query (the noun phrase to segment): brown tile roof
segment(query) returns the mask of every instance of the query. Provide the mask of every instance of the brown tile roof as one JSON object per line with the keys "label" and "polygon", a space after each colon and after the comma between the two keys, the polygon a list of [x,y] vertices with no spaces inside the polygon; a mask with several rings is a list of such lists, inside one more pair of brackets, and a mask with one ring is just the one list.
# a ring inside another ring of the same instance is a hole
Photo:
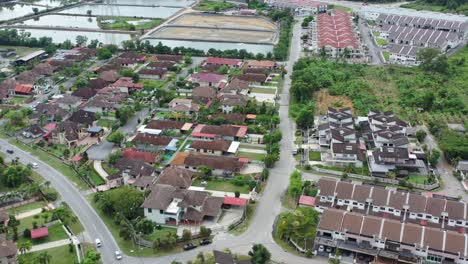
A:
{"label": "brown tile roof", "polygon": [[334,209],[326,209],[323,213],[320,220],[318,227],[318,228],[332,231],[336,231],[341,229],[342,224],[345,212],[345,211]]}
{"label": "brown tile roof", "polygon": [[434,216],[436,216],[440,217],[444,211],[445,207],[445,204],[446,200],[437,198],[429,197],[427,199],[426,213],[428,213]]}
{"label": "brown tile roof", "polygon": [[0,99],[3,99],[9,96],[10,92],[14,91],[16,84],[15,80],[11,79],[7,79],[0,83]]}
{"label": "brown tile roof", "polygon": [[68,120],[85,125],[90,126],[94,123],[93,122],[97,120],[94,112],[91,112],[80,109],[72,114]]}
{"label": "brown tile roof", "polygon": [[97,91],[93,89],[88,87],[89,88],[84,87],[86,88],[81,88],[73,92],[72,95],[75,96],[79,97],[83,99],[89,99],[98,93],[97,92]]}
{"label": "brown tile roof", "polygon": [[162,54],[161,54],[156,54],[155,56],[158,61],[168,61],[181,62],[183,58],[183,56],[181,55]]}
{"label": "brown tile roof", "polygon": [[221,113],[217,114],[214,114],[210,116],[209,117],[213,119],[220,118],[222,118],[231,123],[236,124],[240,124],[244,122],[245,120],[245,115],[238,113],[230,113],[228,114]]}
{"label": "brown tile roof", "polygon": [[110,82],[114,82],[119,78],[119,74],[114,70],[109,70],[107,71],[103,71],[99,74],[99,78],[104,80],[105,81]]}
{"label": "brown tile roof", "polygon": [[241,127],[237,126],[227,125],[205,125],[201,128],[200,133],[213,134],[225,136],[236,136]]}
{"label": "brown tile roof", "polygon": [[166,146],[171,142],[172,138],[168,137],[160,136],[152,134],[142,133],[138,133],[132,140],[133,143],[138,144],[147,144],[159,146]]}
{"label": "brown tile roof", "polygon": [[456,255],[460,253],[461,257],[465,255],[465,241],[466,243],[465,236],[462,234],[451,231],[446,231],[445,246],[445,251],[448,252],[452,253]]}
{"label": "brown tile roof", "polygon": [[155,61],[150,63],[146,66],[149,68],[169,68],[175,65],[175,62],[173,61]]}
{"label": "brown tile roof", "polygon": [[361,234],[370,237],[374,237],[374,236],[378,237],[380,233],[382,218],[375,217],[371,216],[368,216],[364,218]]}
{"label": "brown tile roof", "polygon": [[435,250],[442,251],[443,243],[443,239],[441,239],[443,236],[443,231],[434,228],[428,227],[425,228],[424,237],[424,245],[428,246],[430,248]]}
{"label": "brown tile roof", "polygon": [[402,225],[400,222],[393,220],[385,219],[384,224],[382,231],[382,239],[388,239],[393,241],[400,242],[400,238]]}
{"label": "brown tile roof", "polygon": [[215,98],[217,94],[217,90],[215,88],[207,86],[200,86],[193,89],[192,94],[192,96],[197,97],[209,98],[211,99]]}
{"label": "brown tile roof", "polygon": [[409,223],[405,223],[404,225],[404,229],[402,242],[406,244],[414,245],[415,244],[420,245],[421,241],[422,231],[422,227],[416,224]]}
{"label": "brown tile roof", "polygon": [[53,66],[48,63],[41,63],[37,65],[31,70],[36,74],[41,75],[49,75],[53,73],[55,68],[54,66]]}
{"label": "brown tile roof", "polygon": [[251,82],[258,82],[262,83],[266,81],[267,76],[263,74],[255,74],[251,73],[253,74],[244,74],[236,75],[234,78],[244,81]]}
{"label": "brown tile roof", "polygon": [[465,208],[466,204],[461,202],[455,201],[447,200],[446,207],[445,211],[448,213],[448,218],[451,219],[458,219],[456,220],[466,219],[465,212]]}
{"label": "brown tile roof", "polygon": [[5,234],[1,234],[0,237],[0,257],[7,257],[14,256],[16,255],[18,250],[16,244],[10,240],[6,239],[6,235]]}
{"label": "brown tile roof", "polygon": [[374,187],[373,189],[372,196],[371,196],[373,200],[373,205],[378,206],[386,206],[387,204],[388,190],[382,188]]}
{"label": "brown tile roof", "polygon": [[70,141],[78,140],[79,138],[79,132],[83,127],[81,124],[67,120],[57,125],[58,126],[53,130],[52,134],[55,136],[61,133],[64,133],[66,139]]}
{"label": "brown tile roof", "polygon": [[420,213],[425,212],[426,205],[426,201],[427,201],[426,197],[419,194],[410,193],[409,196],[408,205],[409,203],[409,211],[417,213]]}
{"label": "brown tile roof", "polygon": [[363,215],[361,215],[354,213],[346,213],[344,217],[343,222],[342,229],[348,231],[346,232],[352,233],[358,235],[360,234],[362,224],[363,220]]}
{"label": "brown tile roof", "polygon": [[389,206],[394,208],[398,210],[402,210],[404,205],[406,204],[406,201],[408,193],[397,191],[390,193]]}
{"label": "brown tile roof", "polygon": [[162,129],[160,130],[169,129],[180,129],[182,128],[184,124],[183,122],[167,120],[152,120],[147,124],[146,128],[151,129]]}
{"label": "brown tile roof", "polygon": [[366,201],[370,196],[371,186],[367,185],[355,185],[352,199],[361,203],[365,203]]}
{"label": "brown tile roof", "polygon": [[335,190],[337,183],[337,181],[333,179],[327,178],[320,178],[317,185],[320,190],[320,195],[323,196],[334,196],[335,194]]}
{"label": "brown tile roof", "polygon": [[142,177],[138,177],[132,185],[136,187],[140,187],[145,188],[149,187],[153,182],[155,178],[154,176],[140,176]]}
{"label": "brown tile roof", "polygon": [[118,160],[114,166],[121,172],[128,170],[128,174],[129,174],[135,177],[138,176],[149,176],[153,174],[154,172],[154,168],[150,165],[140,160],[135,159],[131,159],[125,158],[123,157]]}
{"label": "brown tile roof", "polygon": [[347,182],[339,181],[336,188],[337,198],[342,199],[351,199],[353,192],[353,188],[354,184]]}
{"label": "brown tile roof", "polygon": [[169,185],[159,184],[155,184],[150,187],[151,193],[147,197],[142,205],[142,207],[146,208],[150,208],[160,210],[164,210],[167,208],[174,198],[183,199],[183,193],[179,191],[179,189],[175,187]]}
{"label": "brown tile roof", "polygon": [[209,155],[205,155],[197,153],[190,153],[185,159],[184,163],[188,166],[194,167],[203,166],[207,166],[213,169],[217,169],[234,172],[238,172],[242,168],[244,164],[240,162],[238,158],[234,157],[229,157]]}
{"label": "brown tile roof", "polygon": [[216,151],[220,151],[227,152],[232,142],[233,141],[223,140],[217,140],[209,141],[199,140],[195,140],[190,144],[190,148],[199,149],[209,150]]}
{"label": "brown tile roof", "polygon": [[191,186],[192,180],[194,173],[193,171],[188,170],[175,167],[168,167],[162,171],[159,177],[156,182],[157,184],[161,184],[172,185],[170,186],[186,189]]}

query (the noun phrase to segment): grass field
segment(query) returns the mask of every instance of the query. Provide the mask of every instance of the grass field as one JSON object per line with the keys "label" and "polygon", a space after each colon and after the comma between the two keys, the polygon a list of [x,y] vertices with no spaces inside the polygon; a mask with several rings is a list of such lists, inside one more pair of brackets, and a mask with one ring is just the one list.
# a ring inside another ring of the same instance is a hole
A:
{"label": "grass field", "polygon": [[309,160],[312,161],[321,161],[321,153],[317,151],[309,151]]}
{"label": "grass field", "polygon": [[192,182],[192,186],[201,186],[205,187],[207,191],[212,190],[216,191],[233,192],[239,191],[240,193],[244,193],[246,194],[250,192],[249,186],[247,185],[239,186],[235,185],[229,180],[225,180],[215,179],[207,181],[207,185],[205,186],[204,186],[200,183],[204,180],[200,179],[196,179]]}
{"label": "grass field", "polygon": [[75,251],[71,252],[70,252],[68,244],[64,246],[62,246],[34,252],[25,254],[20,256],[19,255],[20,263],[37,263],[37,257],[44,252],[46,252],[51,256],[50,263],[59,264],[64,264],[77,263],[78,259]]}
{"label": "grass field", "polygon": [[379,46],[384,46],[388,44],[386,40],[381,38],[376,38],[376,41]]}
{"label": "grass field", "polygon": [[24,103],[30,99],[30,97],[16,96],[12,96],[14,97],[10,98],[10,102],[13,104],[20,104]]}
{"label": "grass field", "polygon": [[161,80],[153,80],[143,79],[138,82],[142,84],[143,84],[145,89],[150,90],[154,89],[155,88],[161,88],[168,82]]}
{"label": "grass field", "polygon": [[[35,239],[30,239],[22,237],[20,237],[19,241],[30,240],[32,240],[31,241],[33,245],[37,245],[51,242],[66,239],[68,238],[68,236],[60,222],[58,222],[48,227],[48,236],[43,238]],[[27,228],[32,229],[32,225]],[[22,233],[22,230],[18,229],[20,230],[18,231]]]}
{"label": "grass field", "polygon": [[382,54],[385,60],[385,61],[389,61],[390,53],[389,51],[383,51]]}
{"label": "grass field", "polygon": [[45,207],[46,205],[46,203],[42,201],[36,201],[38,202],[34,202],[17,207],[13,208],[7,209],[7,212],[13,214],[18,214],[36,209]]}
{"label": "grass field", "polygon": [[413,2],[401,5],[400,7],[405,8],[414,9],[419,11],[420,10],[424,10],[437,12],[448,13],[456,13],[461,14],[468,15],[468,3],[462,5],[456,9],[454,9],[448,8],[444,6],[426,3],[420,1],[417,1]]}
{"label": "grass field", "polygon": [[[150,29],[156,27],[161,24],[163,20],[161,19],[151,19],[151,20],[140,25],[133,25],[127,22],[134,21],[138,21],[142,19],[135,18],[121,17],[108,18],[102,17],[104,18],[98,18],[100,28],[104,29],[119,30],[135,30]],[[107,19],[111,19],[115,21],[114,23],[102,23],[101,21],[105,20],[109,20]]]}
{"label": "grass field", "polygon": [[351,12],[352,10],[351,8],[339,5],[329,5],[329,9],[333,9],[340,10],[348,12]]}
{"label": "grass field", "polygon": [[231,8],[235,7],[236,5],[231,3],[225,2],[212,1],[206,0],[202,0],[198,5],[193,8],[193,9],[201,11],[222,11]]}
{"label": "grass field", "polygon": [[239,151],[237,155],[238,157],[249,158],[249,159],[263,161],[263,158],[264,160],[266,154],[261,153],[243,152]]}
{"label": "grass field", "polygon": [[254,93],[272,94],[275,94],[276,93],[276,89],[264,88],[252,88],[251,92]]}
{"label": "grass field", "polygon": [[161,229],[155,229],[151,234],[143,236],[145,237],[145,239],[153,241],[157,240],[159,238],[167,238],[168,234],[174,234],[178,231],[177,230],[176,228],[166,227],[161,227]]}
{"label": "grass field", "polygon": [[425,184],[426,179],[427,181],[427,176],[421,175],[409,175],[407,180],[409,183],[424,184]]}
{"label": "grass field", "polygon": [[30,153],[41,160],[57,170],[64,175],[70,179],[74,184],[76,186],[81,189],[87,189],[88,187],[85,182],[83,182],[76,172],[67,165],[53,156],[48,154],[43,151],[36,149],[34,149],[30,146],[18,141],[13,139],[13,140],[8,141],[12,144],[25,151]]}
{"label": "grass field", "polygon": [[15,49],[18,56],[23,56],[35,51],[39,50],[39,48],[33,48],[18,46],[12,46],[0,45],[0,50],[13,49]]}
{"label": "grass field", "polygon": [[97,121],[97,126],[105,127],[107,128],[111,128],[114,124],[118,122],[117,120],[102,119],[102,118]]}

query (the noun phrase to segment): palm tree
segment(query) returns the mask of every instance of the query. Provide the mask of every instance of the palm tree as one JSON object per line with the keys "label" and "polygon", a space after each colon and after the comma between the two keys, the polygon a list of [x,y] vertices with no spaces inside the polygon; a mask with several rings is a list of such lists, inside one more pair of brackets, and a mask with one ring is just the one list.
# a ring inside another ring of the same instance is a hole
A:
{"label": "palm tree", "polygon": [[52,256],[46,251],[42,252],[38,257],[39,263],[43,264],[47,264],[51,263]]}
{"label": "palm tree", "polygon": [[21,254],[24,254],[32,248],[32,242],[29,240],[25,240],[20,242],[19,241],[18,246],[19,250]]}

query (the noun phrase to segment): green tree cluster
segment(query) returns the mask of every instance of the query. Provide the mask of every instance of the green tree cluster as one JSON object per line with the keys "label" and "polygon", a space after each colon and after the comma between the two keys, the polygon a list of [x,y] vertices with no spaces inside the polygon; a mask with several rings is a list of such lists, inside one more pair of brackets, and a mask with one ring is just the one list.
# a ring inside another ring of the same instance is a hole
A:
{"label": "green tree cluster", "polygon": [[309,249],[313,248],[313,244],[315,237],[316,233],[316,229],[319,219],[319,213],[312,208],[304,207],[300,207],[292,211],[285,212],[280,215],[276,232],[280,239],[287,241],[291,239],[296,243],[300,244],[304,243],[303,248]]}

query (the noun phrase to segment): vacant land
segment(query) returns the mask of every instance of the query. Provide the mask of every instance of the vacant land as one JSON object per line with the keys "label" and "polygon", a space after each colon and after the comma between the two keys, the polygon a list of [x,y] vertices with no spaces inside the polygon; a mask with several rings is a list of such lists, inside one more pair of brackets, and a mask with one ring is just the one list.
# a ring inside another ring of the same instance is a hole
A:
{"label": "vacant land", "polygon": [[327,89],[323,89],[315,93],[315,98],[316,110],[318,114],[326,114],[327,112],[328,107],[343,108],[350,107],[354,113],[352,101],[347,97],[345,96],[334,96],[330,95]]}
{"label": "vacant land", "polygon": [[232,3],[226,2],[216,1],[202,0],[198,5],[194,7],[195,10],[206,11],[217,11],[215,12],[221,11],[235,7],[236,5]]}
{"label": "vacant land", "polygon": [[[138,24],[133,24],[129,22],[136,21],[134,22],[143,20],[142,19],[123,17],[110,18],[108,17],[101,17],[103,18],[98,18],[98,23],[100,28],[104,29],[117,30],[135,30],[150,29],[156,27],[161,24],[163,20],[161,19],[149,19],[148,21]],[[104,23],[102,22],[106,20],[112,20],[115,22],[111,23]]]}
{"label": "vacant land", "polygon": [[417,1],[413,2],[401,5],[400,7],[418,10],[424,10],[437,12],[450,13],[454,13],[468,15],[468,4],[463,4],[456,8],[449,8],[445,6],[429,3],[428,3],[421,1]]}
{"label": "vacant land", "polygon": [[16,52],[18,56],[23,56],[35,51],[39,50],[39,48],[34,48],[18,46],[12,46],[0,45],[0,50],[14,49]]}
{"label": "vacant land", "polygon": [[214,179],[207,181],[207,185],[203,185],[200,183],[204,180],[200,179],[196,179],[192,184],[194,186],[201,186],[205,187],[207,191],[212,190],[216,191],[233,192],[239,191],[241,193],[248,193],[250,192],[249,185],[245,184],[241,186],[234,185],[232,180],[228,180]]}
{"label": "vacant land", "polygon": [[272,94],[275,94],[276,93],[276,89],[264,88],[252,88],[251,92],[254,93]]}
{"label": "vacant land", "polygon": [[64,246],[63,246],[52,248],[45,250],[33,252],[22,255],[19,257],[20,261],[20,263],[36,263],[38,257],[45,252],[51,257],[49,261],[51,261],[48,263],[61,264],[66,264],[75,263],[78,261],[77,258],[76,251],[70,252],[69,247],[70,246],[66,245]]}
{"label": "vacant land", "polygon": [[277,30],[276,25],[266,19],[254,17],[239,17],[235,16],[215,15],[205,15],[187,14],[182,16],[171,22],[171,25],[191,26],[196,27],[206,27],[221,28],[244,29],[266,30],[275,31]]}
{"label": "vacant land", "polygon": [[209,41],[243,42],[248,43],[258,43],[273,44],[275,39],[275,32],[259,32],[228,29],[220,29],[179,27],[163,27],[152,34],[152,37],[164,39],[196,40]]}

